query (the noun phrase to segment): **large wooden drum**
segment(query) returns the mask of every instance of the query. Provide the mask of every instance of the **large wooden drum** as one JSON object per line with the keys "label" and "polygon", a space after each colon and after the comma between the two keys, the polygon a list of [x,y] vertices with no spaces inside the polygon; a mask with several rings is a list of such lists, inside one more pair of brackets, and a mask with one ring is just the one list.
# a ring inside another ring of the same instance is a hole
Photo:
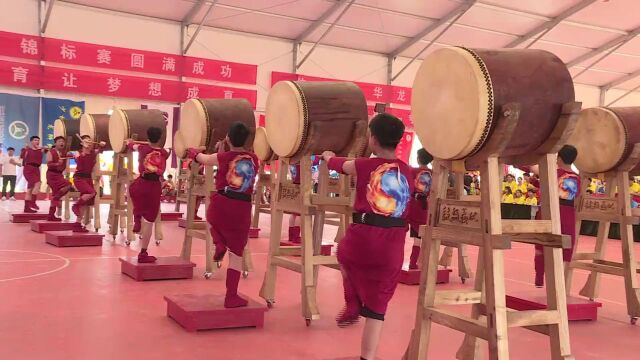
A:
{"label": "large wooden drum", "polygon": [[277,159],[277,157],[273,151],[269,143],[266,130],[264,127],[257,127],[256,130],[253,146],[254,151],[259,160],[264,161],[271,161]]}
{"label": "large wooden drum", "polygon": [[521,107],[519,121],[514,134],[501,156],[523,155],[533,152],[547,140],[557,123],[563,104],[574,101],[574,90],[571,76],[565,65],[558,57],[546,51],[526,49],[492,50],[469,49],[460,47],[438,49],[424,60],[414,79],[412,97],[412,111],[415,130],[425,148],[437,159],[460,159],[471,156],[482,148],[499,120],[501,106],[511,102],[519,103]]}
{"label": "large wooden drum", "polygon": [[[273,150],[278,156],[297,159],[314,154],[319,154],[323,151],[330,150],[341,156],[347,155],[354,146],[354,138],[363,137],[368,118],[366,100],[361,90],[355,84],[348,82],[313,82],[281,81],[274,86],[269,93],[266,108],[266,129],[270,144]],[[356,126],[359,122],[362,126],[362,134],[356,134]]]}
{"label": "large wooden drum", "polygon": [[132,138],[139,141],[148,141],[147,134],[148,127],[157,127],[163,130],[163,134],[159,142],[159,146],[164,146],[166,139],[166,129],[165,118],[162,111],[155,109],[127,110],[115,109],[109,120],[108,131],[110,144],[114,152],[124,152],[126,149],[125,140]]}
{"label": "large wooden drum", "polygon": [[67,142],[71,141],[67,145],[68,149],[72,151],[78,151],[82,146],[80,140],[76,135],[79,134],[80,122],[77,120],[73,120],[57,119],[54,123],[54,127],[53,132],[54,138],[60,136],[64,137]]}
{"label": "large wooden drum", "polygon": [[582,110],[571,137],[568,143],[576,147],[578,154],[575,164],[580,171],[595,174],[613,170],[624,162],[630,154],[635,144],[640,142],[640,107],[596,107]]}
{"label": "large wooden drum", "polygon": [[90,136],[93,141],[98,142],[104,141],[107,144],[104,150],[111,150],[111,146],[109,140],[109,121],[110,115],[106,114],[88,114],[86,113],[81,116],[79,132],[81,136],[87,135]]}
{"label": "large wooden drum", "polygon": [[230,127],[235,122],[243,122],[251,131],[251,135],[248,139],[245,145],[251,148],[255,131],[256,123],[252,107],[248,101],[244,99],[190,99],[183,104],[181,108],[180,131],[184,140],[184,145],[188,148],[195,148],[205,146],[205,153],[213,153],[216,151],[215,147],[218,142],[226,137]]}

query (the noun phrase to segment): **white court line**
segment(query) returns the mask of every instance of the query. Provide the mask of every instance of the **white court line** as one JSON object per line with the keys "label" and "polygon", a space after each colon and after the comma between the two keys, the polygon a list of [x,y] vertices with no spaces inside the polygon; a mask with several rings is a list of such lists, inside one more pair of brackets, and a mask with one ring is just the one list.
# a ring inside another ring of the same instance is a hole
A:
{"label": "white court line", "polygon": [[61,270],[65,268],[70,265],[70,260],[64,257],[58,255],[40,252],[29,251],[17,250],[0,250],[1,251],[17,252],[28,253],[32,253],[42,255],[47,255],[52,256],[64,261],[64,264],[57,268],[52,270],[40,273],[29,275],[14,278],[0,279],[0,282],[4,282],[23,279],[41,276],[53,273]]}

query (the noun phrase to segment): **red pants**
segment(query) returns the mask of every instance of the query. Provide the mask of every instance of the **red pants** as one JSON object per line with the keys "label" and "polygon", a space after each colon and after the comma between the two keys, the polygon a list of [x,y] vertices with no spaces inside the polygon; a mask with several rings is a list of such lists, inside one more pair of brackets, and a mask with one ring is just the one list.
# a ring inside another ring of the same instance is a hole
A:
{"label": "red pants", "polygon": [[89,206],[93,205],[96,193],[94,187],[93,180],[90,178],[78,177],[74,177],[74,183],[75,187],[81,195],[92,195],[93,197],[89,200],[83,203],[82,205],[89,205]]}
{"label": "red pants", "polygon": [[25,165],[23,169],[23,174],[26,180],[28,185],[27,188],[29,189],[33,189],[37,183],[40,183],[41,181],[40,167],[36,167],[31,165]]}
{"label": "red pants", "polygon": [[53,171],[47,171],[46,176],[48,186],[52,189],[52,200],[59,201],[68,191],[71,185],[69,181],[65,179],[61,173],[51,172]]}
{"label": "red pants", "polygon": [[141,177],[139,177],[132,182],[129,188],[129,194],[133,207],[133,215],[143,217],[146,221],[151,222],[155,221],[160,211],[161,185],[160,181],[154,180],[147,180]]}
{"label": "red pants", "polygon": [[[571,248],[567,249],[563,249],[563,261],[567,262],[571,261],[576,239],[575,227],[576,225],[576,212],[574,206],[560,205],[561,234],[572,236],[571,237]],[[544,274],[544,256],[543,251],[544,247],[537,245],[535,247],[536,251],[534,259],[535,267],[536,274]]]}
{"label": "red pants", "polygon": [[344,281],[348,283],[355,291],[363,307],[378,314],[385,314],[388,304],[396,289],[404,257],[404,245],[407,228],[384,228],[360,224],[351,224],[347,230],[345,237],[339,243],[337,256],[345,277]]}
{"label": "red pants", "polygon": [[251,220],[252,203],[247,201],[238,200],[229,198],[221,194],[215,193],[211,196],[209,208],[206,213],[206,218],[210,225],[212,237],[217,246],[223,245],[233,253],[238,256],[242,256],[243,252],[248,240],[249,231]]}

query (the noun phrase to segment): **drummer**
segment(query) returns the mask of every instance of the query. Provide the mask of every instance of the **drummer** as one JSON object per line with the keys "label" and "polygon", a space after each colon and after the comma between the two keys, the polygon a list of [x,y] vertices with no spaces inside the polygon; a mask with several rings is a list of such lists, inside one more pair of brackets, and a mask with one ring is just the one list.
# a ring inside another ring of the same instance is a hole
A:
{"label": "drummer", "polygon": [[47,220],[58,222],[62,221],[61,219],[55,216],[55,212],[61,205],[61,198],[69,191],[71,184],[63,175],[67,164],[66,157],[67,159],[66,139],[62,136],[57,136],[54,140],[54,146],[47,154],[47,168],[46,177],[48,186],[52,189],[52,196]]}
{"label": "drummer", "polygon": [[[242,268],[242,257],[248,238],[251,219],[252,204],[251,200],[254,189],[255,177],[259,166],[257,156],[245,148],[247,140],[252,132],[243,122],[235,122],[230,126],[229,131],[225,139],[217,144],[217,152],[210,155],[201,153],[201,151],[193,148],[188,149],[188,157],[201,164],[209,166],[217,166],[218,171],[215,177],[215,187],[217,191],[212,194],[209,207],[207,211],[207,218],[215,245],[214,261],[221,261],[228,248],[230,253],[226,281],[225,308],[244,307],[248,305],[248,301],[238,295],[238,286]],[[225,151],[225,144],[229,147],[230,151]]]}
{"label": "drummer", "polygon": [[21,151],[20,158],[24,167],[23,174],[27,182],[27,190],[25,194],[25,198],[24,213],[36,213],[39,208],[36,203],[36,200],[40,190],[41,179],[40,168],[42,164],[43,153],[46,153],[49,149],[40,147],[40,137],[36,136],[31,136],[29,146],[22,149]]}
{"label": "drummer", "polygon": [[433,156],[427,152],[423,147],[417,151],[418,168],[413,168],[414,190],[410,203],[409,220],[410,230],[410,234],[414,242],[410,256],[409,269],[418,269],[417,261],[419,257],[421,246],[421,238],[419,235],[419,229],[420,225],[425,225],[427,221],[428,211],[428,197],[431,189],[432,181],[432,173],[427,166],[433,161]]}
{"label": "drummer", "polygon": [[[560,212],[561,232],[562,234],[571,236],[571,247],[567,249],[563,249],[563,259],[566,264],[571,261],[576,237],[575,231],[576,215],[576,211],[574,205],[574,201],[579,193],[580,187],[580,177],[572,170],[571,166],[578,156],[577,149],[570,145],[565,145],[560,150],[558,154],[558,167],[557,171],[558,187],[558,192],[560,199]],[[544,283],[544,255],[542,246],[536,245],[534,261],[535,263],[535,283],[536,287],[542,287]]]}
{"label": "drummer", "polygon": [[139,155],[139,172],[140,176],[133,181],[129,188],[129,193],[133,206],[134,227],[133,233],[141,233],[141,250],[138,256],[138,263],[152,263],[156,261],[156,257],[148,255],[147,249],[151,238],[153,224],[160,214],[160,201],[162,189],[160,180],[164,173],[169,153],[161,144],[163,129],[156,127],[149,127],[147,130],[147,136],[149,143],[143,143],[135,142],[131,139],[126,140],[129,151],[138,151]]}
{"label": "drummer", "polygon": [[77,225],[73,232],[89,232],[82,224],[82,221],[85,207],[93,205],[96,194],[92,177],[92,173],[96,163],[98,155],[107,144],[101,141],[97,149],[94,147],[95,143],[89,135],[82,135],[82,148],[78,153],[76,157],[76,162],[77,166],[74,176],[74,184],[80,195],[78,201],[72,206],[72,210],[77,217],[76,221]]}
{"label": "drummer", "polygon": [[361,315],[366,319],[361,345],[361,359],[374,359],[381,334],[387,306],[395,291],[403,263],[405,238],[407,230],[407,218],[409,214],[409,203],[413,190],[412,171],[410,167],[396,157],[396,148],[404,134],[404,125],[400,120],[389,114],[383,113],[375,116],[369,124],[370,133],[369,146],[376,157],[351,160],[335,156],[332,151],[324,151],[323,157],[328,163],[329,169],[342,173],[356,176],[356,194],[354,206],[353,222],[348,228],[344,237],[339,244],[337,256],[341,267],[346,305],[336,320],[339,327],[344,327],[356,323]]}

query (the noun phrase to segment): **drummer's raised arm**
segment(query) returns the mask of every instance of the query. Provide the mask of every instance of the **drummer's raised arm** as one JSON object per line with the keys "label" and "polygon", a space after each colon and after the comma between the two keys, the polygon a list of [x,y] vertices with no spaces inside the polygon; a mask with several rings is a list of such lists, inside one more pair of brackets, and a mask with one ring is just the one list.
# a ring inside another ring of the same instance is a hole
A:
{"label": "drummer's raised arm", "polygon": [[329,151],[325,151],[322,155],[323,159],[328,162],[327,163],[329,170],[333,170],[344,174],[351,175],[355,175],[356,172],[355,161],[347,158],[341,157],[337,157],[334,152]]}
{"label": "drummer's raised arm", "polygon": [[133,139],[126,139],[125,141],[128,149],[131,151],[137,151],[139,146],[139,144],[135,143]]}
{"label": "drummer's raised arm", "polygon": [[208,166],[218,166],[218,158],[217,154],[205,154],[201,152],[201,150],[193,148],[188,149],[187,157],[194,159],[197,163]]}

